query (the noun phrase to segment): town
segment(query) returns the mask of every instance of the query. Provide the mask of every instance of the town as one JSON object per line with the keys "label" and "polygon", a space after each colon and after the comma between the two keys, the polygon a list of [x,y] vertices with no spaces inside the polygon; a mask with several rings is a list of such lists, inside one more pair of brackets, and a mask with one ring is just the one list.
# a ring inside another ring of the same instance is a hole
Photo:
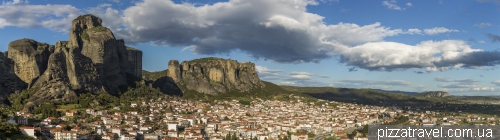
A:
{"label": "town", "polygon": [[191,101],[179,98],[171,98],[167,100],[152,100],[129,103],[133,111],[121,111],[120,107],[99,110],[93,109],[57,109],[65,113],[60,117],[37,118],[36,115],[23,110],[19,111],[5,119],[8,123],[17,125],[20,132],[33,138],[63,140],[67,139],[90,140],[100,139],[111,140],[133,140],[137,139],[154,140],[226,140],[230,139],[255,140],[282,140],[335,139],[352,139],[363,140],[367,139],[367,132],[362,128],[372,124],[396,124],[403,118],[408,118],[404,122],[410,125],[440,125],[479,124],[494,125],[498,124],[498,118],[491,116],[477,115],[462,113],[462,115],[441,113],[432,111],[405,111],[396,107],[382,107],[321,100],[317,102],[303,102],[299,96],[295,96],[296,101],[263,100],[258,98],[246,105],[236,100],[223,101],[217,100],[212,104],[200,101]]}

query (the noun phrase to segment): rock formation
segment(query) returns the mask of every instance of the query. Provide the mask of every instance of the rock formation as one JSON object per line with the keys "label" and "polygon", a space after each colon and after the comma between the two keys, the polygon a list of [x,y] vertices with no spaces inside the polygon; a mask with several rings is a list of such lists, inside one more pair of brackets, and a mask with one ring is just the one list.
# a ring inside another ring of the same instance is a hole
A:
{"label": "rock formation", "polygon": [[39,43],[33,40],[29,39],[21,39],[14,41],[10,42],[8,47],[8,51],[10,55],[7,57],[14,61],[14,73],[22,80],[27,83],[31,83],[44,72],[47,67],[47,62],[50,54],[49,49],[49,45],[45,43]]}
{"label": "rock formation", "polygon": [[129,67],[128,73],[133,75],[138,78],[142,78],[142,51],[135,49],[136,48],[127,47],[127,53],[128,57]]}
{"label": "rock formation", "polygon": [[450,96],[448,92],[440,91],[429,91],[425,92],[419,94],[422,96],[427,97],[446,97]]}
{"label": "rock formation", "polygon": [[[79,52],[79,48],[67,48],[67,42],[59,41],[56,45],[54,53],[50,57],[48,63],[48,68],[45,72],[37,81],[34,85],[34,87],[42,87],[45,85],[49,85],[45,87],[51,87],[49,83],[53,83],[59,85],[65,85],[71,88],[64,88],[70,90],[78,90],[82,92],[87,92],[92,93],[99,92],[102,88],[102,80],[95,66],[90,59],[84,56]],[[61,91],[67,93],[71,93],[71,91]],[[38,92],[45,92],[43,89]]]}
{"label": "rock formation", "polygon": [[[36,88],[40,89],[34,95],[30,97],[27,107],[31,108],[47,101],[69,101],[77,97],[79,93],[95,93],[103,91],[110,93],[118,93],[120,88],[127,86],[127,73],[138,78],[142,78],[142,51],[135,49],[131,50],[127,50],[124,40],[116,40],[112,32],[108,28],[101,26],[102,20],[92,15],[83,15],[74,20],[69,34],[69,41],[58,41],[54,47],[45,43],[40,43],[31,39],[22,39],[14,41],[9,44],[8,54],[8,58],[2,53],[0,53],[0,88],[0,93],[6,92],[11,93],[20,87],[26,87],[26,83],[29,84],[29,88]],[[17,77],[20,81],[15,83]],[[4,82],[9,80],[15,82]]]}
{"label": "rock formation", "polygon": [[185,61],[180,64],[177,60],[170,60],[168,68],[168,76],[172,78],[172,80],[181,85],[185,85],[187,89],[196,91],[202,93],[214,95],[218,95],[219,93],[223,93],[234,90],[245,92],[255,88],[263,88],[265,85],[259,78],[256,72],[254,64],[249,62],[238,63],[236,60],[228,60],[217,58],[203,58],[190,61]]}
{"label": "rock formation", "polygon": [[[84,56],[90,58],[97,68],[103,79],[106,80],[106,88],[110,91],[117,91],[116,87],[122,86],[127,84],[126,71],[127,73],[129,63],[126,48],[123,40],[116,40],[111,30],[101,25],[102,21],[101,19],[92,15],[83,15],[72,21],[72,27],[70,31],[70,36],[68,46],[70,48],[79,48]],[[136,73],[132,74],[136,76]]]}
{"label": "rock formation", "polygon": [[14,72],[14,68],[11,66],[14,66],[14,62],[10,59],[5,56],[6,53],[0,53],[0,102],[2,100],[1,99],[5,99],[5,97],[11,93],[13,93],[16,91],[24,89],[27,86],[25,82],[20,79]]}

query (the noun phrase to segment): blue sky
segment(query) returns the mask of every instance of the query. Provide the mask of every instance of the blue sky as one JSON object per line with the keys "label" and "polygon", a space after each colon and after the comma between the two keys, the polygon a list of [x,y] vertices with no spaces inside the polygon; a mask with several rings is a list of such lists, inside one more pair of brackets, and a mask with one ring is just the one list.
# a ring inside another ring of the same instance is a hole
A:
{"label": "blue sky", "polygon": [[205,57],[231,58],[240,62],[251,61],[255,63],[261,79],[284,85],[309,86],[323,86],[412,91],[418,92],[436,90],[447,91],[455,95],[500,95],[500,78],[498,66],[500,62],[500,20],[497,16],[500,12],[500,0],[475,0],[463,1],[441,0],[414,1],[408,0],[365,1],[357,0],[219,0],[130,0],[95,0],[79,1],[57,0],[29,0],[2,1],[0,8],[0,51],[7,51],[8,42],[18,39],[29,38],[54,45],[56,41],[68,39],[71,20],[82,14],[93,14],[103,19],[103,25],[113,30],[116,37],[125,39],[126,44],[144,51],[143,69],[150,71],[166,70],[169,59],[176,59],[182,61]]}

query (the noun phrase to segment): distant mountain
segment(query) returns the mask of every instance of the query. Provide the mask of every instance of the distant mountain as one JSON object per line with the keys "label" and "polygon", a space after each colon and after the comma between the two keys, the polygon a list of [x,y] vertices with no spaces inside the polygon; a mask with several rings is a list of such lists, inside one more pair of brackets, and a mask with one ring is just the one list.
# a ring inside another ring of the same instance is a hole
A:
{"label": "distant mountain", "polygon": [[413,95],[421,93],[419,92],[410,92],[406,91],[394,90],[389,90],[375,89],[370,89],[373,90],[382,92],[395,93],[404,93],[402,94]]}

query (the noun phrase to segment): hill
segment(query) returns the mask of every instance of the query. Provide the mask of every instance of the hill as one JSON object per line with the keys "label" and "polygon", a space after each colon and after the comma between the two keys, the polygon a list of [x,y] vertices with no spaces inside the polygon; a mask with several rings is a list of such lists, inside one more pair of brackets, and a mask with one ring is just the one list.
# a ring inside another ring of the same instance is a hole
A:
{"label": "hill", "polygon": [[[399,93],[382,92],[378,90],[364,89],[341,88],[325,87],[305,87],[281,86],[288,91],[301,93],[320,99],[342,102],[370,105],[402,108],[400,109],[419,111],[428,110],[444,112],[451,112],[453,113],[464,112],[480,114],[498,114],[497,111],[500,106],[496,100],[498,98],[484,99],[489,97],[475,96],[471,97],[465,96],[449,96],[445,97],[425,96],[416,95],[416,96]],[[438,95],[445,95],[443,91]],[[425,93],[421,95],[426,95]],[[490,104],[495,103],[497,104]]]}

